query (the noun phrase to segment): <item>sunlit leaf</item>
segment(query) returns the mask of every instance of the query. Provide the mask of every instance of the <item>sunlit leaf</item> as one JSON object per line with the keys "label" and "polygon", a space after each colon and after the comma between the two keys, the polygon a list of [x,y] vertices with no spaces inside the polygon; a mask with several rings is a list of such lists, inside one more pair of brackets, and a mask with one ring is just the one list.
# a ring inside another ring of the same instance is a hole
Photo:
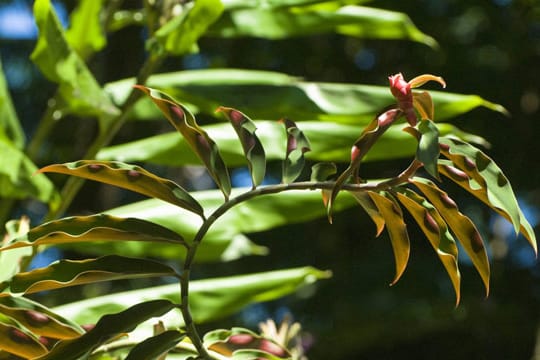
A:
{"label": "sunlit leaf", "polygon": [[440,152],[439,147],[439,132],[437,126],[430,120],[422,120],[418,125],[418,129],[421,135],[419,141],[416,155],[417,159],[421,162],[428,173],[437,179],[439,179],[438,168],[438,160]]}
{"label": "sunlit leaf", "polygon": [[352,5],[342,6],[337,2],[331,2],[321,6],[287,7],[273,8],[266,6],[241,8],[228,11],[210,28],[209,34],[224,37],[230,37],[249,36],[273,39],[281,39],[290,37],[335,32],[350,36],[365,38],[394,39],[406,39],[420,42],[433,47],[437,46],[435,40],[418,30],[406,14],[396,12]]}
{"label": "sunlit leaf", "polygon": [[39,37],[31,58],[45,76],[50,80],[59,84],[59,92],[66,103],[69,111],[84,115],[96,115],[101,117],[114,116],[120,112],[113,104],[110,99],[103,91],[84,62],[68,43],[65,37],[64,31],[52,6],[50,0],[35,0],[34,5],[34,15],[39,32]]}
{"label": "sunlit leaf", "polygon": [[440,163],[439,169],[443,174],[451,179],[510,221],[513,225],[516,233],[521,232],[527,239],[537,253],[536,237],[532,228],[520,209],[511,185],[509,181],[502,171],[493,160],[480,150],[472,145],[457,139],[456,138],[440,138],[441,148],[441,153],[452,161],[458,169],[458,171],[465,173],[466,178],[453,171],[451,165],[445,165],[445,163]]}
{"label": "sunlit leaf", "polygon": [[[219,278],[192,281],[190,285],[190,303],[195,323],[207,322],[221,318],[236,312],[248,305],[255,303],[273,300],[292,293],[305,286],[312,285],[317,281],[328,278],[331,274],[327,271],[323,271],[310,267],[297,268]],[[138,303],[158,298],[167,299],[177,303],[180,299],[179,288],[177,284],[167,285],[111,294],[64,305],[54,308],[55,312],[84,324],[93,323],[104,313],[119,311]],[[171,327],[184,325],[180,313],[175,313],[163,320],[166,326]]]}
{"label": "sunlit leaf", "polygon": [[136,165],[132,165],[119,162],[106,161],[82,160],[70,163],[49,165],[39,170],[39,172],[51,172],[60,173],[97,181],[113,185],[139,193],[153,198],[157,198],[168,202],[191,211],[199,215],[203,216],[203,210],[187,191],[172,181],[157,176]]}
{"label": "sunlit leaf", "polygon": [[0,129],[0,154],[2,154],[2,166],[0,166],[0,197],[5,198],[20,199],[33,198],[49,204],[53,209],[57,206],[60,199],[58,194],[55,189],[53,184],[45,175],[41,174],[34,175],[37,170],[37,168],[29,158],[11,142],[3,136],[3,132]]}
{"label": "sunlit leaf", "polygon": [[459,271],[457,259],[458,251],[455,241],[449,232],[446,223],[434,206],[424,198],[409,189],[403,189],[397,193],[397,197],[403,206],[409,211],[424,233],[434,249],[445,268],[451,280],[456,296],[456,305],[460,303],[460,288],[461,276]]}
{"label": "sunlit leaf", "polygon": [[198,126],[194,117],[189,110],[162,92],[142,86],[135,86],[149,96],[152,100],[176,129],[181,133],[197,156],[203,161],[209,173],[223,193],[227,200],[231,190],[230,180],[227,168],[223,160],[215,143],[202,128]]}
{"label": "sunlit leaf", "polygon": [[83,59],[105,47],[107,40],[100,19],[101,12],[100,11],[103,7],[104,0],[81,0],[73,11],[70,16],[70,28],[65,32],[65,36],[71,48],[75,50],[79,55]]}
{"label": "sunlit leaf", "polygon": [[152,360],[175,347],[177,343],[180,341],[187,335],[176,330],[168,330],[153,337],[149,338],[135,346],[129,353],[125,360]]}
{"label": "sunlit leaf", "polygon": [[223,10],[223,6],[220,0],[197,0],[199,1],[177,5],[182,6],[182,10],[180,14],[174,17],[156,31],[155,38],[163,47],[169,53],[173,55],[184,55],[184,54],[198,51],[197,44],[198,39],[206,33],[208,27],[218,19]]}
{"label": "sunlit leaf", "polygon": [[[376,227],[376,236],[380,235],[384,229],[386,221],[384,215],[379,211],[377,206],[371,198],[368,192],[362,191],[355,192],[350,190],[350,194],[353,195],[356,200],[360,205],[366,212],[374,223]],[[396,234],[398,233],[394,229],[394,233]]]}
{"label": "sunlit leaf", "polygon": [[264,149],[259,139],[255,133],[256,129],[256,126],[252,120],[244,114],[235,109],[223,107],[219,107],[217,111],[224,113],[231,123],[242,145],[244,153],[248,162],[248,166],[250,171],[254,188],[261,184],[264,178],[266,167],[266,157]]}
{"label": "sunlit leaf", "polygon": [[428,92],[420,92],[422,93],[413,92],[413,106],[418,112],[422,120],[435,120],[434,113],[434,107],[433,102],[431,96]]}
{"label": "sunlit leaf", "polygon": [[[8,280],[14,275],[21,270],[21,264],[23,263],[23,259],[32,255],[32,249],[20,249],[7,253],[0,253],[0,268],[2,271],[0,274],[0,292],[4,287],[3,283]],[[7,222],[5,226],[6,228],[6,233],[2,242],[2,247],[17,238],[24,235],[28,232],[30,224],[30,219],[26,216],[18,220],[12,220]]]}
{"label": "sunlit leaf", "polygon": [[301,174],[305,163],[304,154],[310,151],[311,144],[305,134],[297,127],[296,123],[286,118],[280,121],[282,121],[285,127],[287,136],[287,143],[285,160],[283,162],[283,170],[282,179],[283,183],[290,183],[295,181]]}
{"label": "sunlit leaf", "polygon": [[[25,359],[33,359],[39,356],[46,354],[47,350],[45,346],[39,342],[39,340],[31,334],[25,330],[20,329],[12,325],[6,324],[0,321],[0,345],[0,349]],[[2,336],[3,334],[7,335]]]}
{"label": "sunlit leaf", "polygon": [[18,118],[9,93],[2,67],[2,63],[0,60],[0,128],[5,135],[10,140],[14,147],[20,150],[24,147],[25,139],[24,132]]}
{"label": "sunlit leaf", "polygon": [[[403,215],[401,210],[394,199],[388,194],[380,194],[369,190],[368,195],[375,205],[380,215],[384,220],[391,242],[394,254],[396,269],[396,274],[391,284],[392,285],[398,281],[406,269],[410,253],[410,243],[405,222],[404,224]],[[378,231],[380,234],[381,226],[381,221],[379,218],[378,223]]]}
{"label": "sunlit leaf", "polygon": [[15,275],[10,282],[10,290],[15,293],[24,293],[29,294],[37,292],[90,283],[122,279],[151,277],[164,276],[177,276],[177,273],[170,267],[161,263],[149,260],[123,257],[115,255],[111,255],[96,259],[74,260],[59,260],[46,267],[33,270]]}
{"label": "sunlit leaf", "polygon": [[[276,72],[230,69],[208,69],[174,72],[154,75],[149,78],[148,85],[162,90],[173,96],[187,106],[192,105],[202,112],[212,115],[217,107],[225,104],[230,107],[241,109],[253,119],[276,119],[276,116],[286,116],[297,121],[306,121],[321,120],[360,125],[366,125],[372,120],[374,115],[395,101],[387,86],[380,86],[340,83],[307,82],[299,78]],[[485,107],[494,111],[506,112],[502,106],[492,103],[478,96],[435,91],[430,91],[437,113],[436,120],[441,121],[449,119],[478,107]],[[122,103],[127,97],[136,81],[130,78],[107,84],[104,88],[117,103]],[[160,119],[159,111],[149,102],[140,101],[130,116],[136,119]]]}
{"label": "sunlit leaf", "polygon": [[39,358],[39,360],[53,360],[57,359],[74,360],[87,357],[90,352],[102,344],[120,334],[133,331],[139,324],[151,318],[163,315],[173,309],[176,306],[168,300],[152,300],[154,301],[141,302],[134,305],[121,312],[113,314],[109,314],[102,317],[91,330],[78,338],[60,341],[48,354]]}
{"label": "sunlit leaf", "polygon": [[489,287],[490,269],[489,262],[482,238],[473,222],[459,211],[457,204],[444,192],[435,185],[432,181],[419,177],[415,177],[410,180],[427,198],[432,205],[437,209],[463,247],[469,256],[481,277],[486,290],[486,297],[489,293]]}

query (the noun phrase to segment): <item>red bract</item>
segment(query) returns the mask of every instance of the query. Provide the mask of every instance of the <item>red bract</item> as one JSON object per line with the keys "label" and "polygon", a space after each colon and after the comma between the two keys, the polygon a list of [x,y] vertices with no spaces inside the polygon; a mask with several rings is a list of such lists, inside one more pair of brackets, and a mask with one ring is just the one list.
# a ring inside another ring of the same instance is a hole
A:
{"label": "red bract", "polygon": [[417,118],[414,110],[413,103],[413,96],[410,83],[405,81],[402,74],[400,73],[389,77],[390,89],[392,94],[398,102],[398,107],[404,114],[408,122],[411,126],[415,126],[417,122]]}

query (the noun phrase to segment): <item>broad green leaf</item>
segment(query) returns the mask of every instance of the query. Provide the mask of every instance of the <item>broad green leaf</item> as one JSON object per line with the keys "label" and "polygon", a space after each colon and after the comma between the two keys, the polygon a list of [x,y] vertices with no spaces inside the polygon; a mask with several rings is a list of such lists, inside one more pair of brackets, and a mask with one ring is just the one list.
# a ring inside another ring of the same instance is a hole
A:
{"label": "broad green leaf", "polygon": [[52,208],[56,207],[60,199],[52,183],[45,175],[41,174],[34,175],[38,169],[28,157],[12,143],[2,135],[2,131],[0,131],[0,154],[2,154],[2,166],[0,166],[0,197],[5,198],[23,199],[28,198],[33,198],[49,204]]}
{"label": "broad green leaf", "polygon": [[155,39],[162,45],[166,52],[176,56],[198,51],[197,42],[200,37],[205,34],[209,26],[217,20],[223,11],[223,6],[220,0],[196,0],[198,1],[182,4],[182,11],[179,15],[175,16],[160,28],[155,34]]}
{"label": "broad green leaf", "polygon": [[520,209],[511,185],[509,181],[502,171],[493,160],[480,150],[472,145],[457,139],[444,137],[440,138],[441,148],[441,153],[452,161],[461,172],[465,173],[467,178],[457,176],[450,166],[442,164],[438,167],[443,174],[451,179],[510,221],[513,225],[516,233],[521,232],[527,239],[536,253],[537,251],[536,237],[532,228]]}
{"label": "broad green leaf", "polygon": [[[389,105],[394,104],[395,100],[388,89],[388,85],[382,86],[336,83],[307,82],[299,78],[276,72],[230,69],[207,69],[158,74],[151,76],[148,81],[148,86],[161,89],[177,99],[187,106],[192,106],[207,114],[213,114],[215,109],[221,105],[241,109],[253,119],[274,119],[285,116],[298,121],[322,120],[361,125],[366,125],[372,120],[373,116]],[[436,121],[447,120],[481,106],[500,112],[506,112],[502,106],[489,102],[476,95],[468,95],[434,91],[430,91],[437,113]],[[136,81],[132,78],[106,84],[105,89],[117,104],[124,102]],[[139,102],[131,116],[136,119],[160,119],[159,112],[148,102]]]}
{"label": "broad green leaf", "polygon": [[418,129],[421,135],[419,141],[416,157],[423,165],[426,171],[435,178],[439,180],[438,167],[437,162],[440,154],[439,145],[439,131],[436,125],[430,120],[422,120],[418,125]]}
{"label": "broad green leaf", "polygon": [[[380,215],[384,220],[391,242],[394,254],[396,269],[396,274],[391,284],[392,285],[398,281],[406,269],[410,253],[410,243],[405,223],[403,219],[403,215],[401,210],[394,199],[387,194],[380,194],[369,190],[368,195],[375,205]],[[378,232],[382,231],[381,227],[385,224],[381,225],[379,219],[379,227]]]}
{"label": "broad green leaf", "polygon": [[[384,216],[379,210],[375,202],[371,198],[368,192],[363,191],[359,191],[355,192],[353,191],[348,192],[353,196],[360,205],[366,212],[374,223],[376,227],[376,235],[377,237],[381,234],[384,229],[386,221]],[[400,242],[397,237],[396,245],[397,247],[400,243],[405,244],[402,238]],[[397,235],[398,231],[397,233],[395,228],[393,233]],[[402,259],[400,256],[400,260],[404,260],[406,259]],[[387,204],[384,201],[383,204]],[[405,266],[406,262],[405,260]]]}
{"label": "broad green leaf", "polygon": [[[138,218],[121,218],[103,214],[65,218],[42,224],[19,236],[11,242],[6,242],[0,249],[2,251],[30,246],[70,244],[82,242],[115,241],[121,242],[130,241],[164,242],[179,245],[187,246],[182,237],[178,234],[162,226]],[[14,256],[13,252],[9,251],[8,256]]]}
{"label": "broad green leaf", "polygon": [[70,15],[70,27],[65,33],[65,37],[71,48],[75,50],[82,59],[86,59],[92,54],[102,49],[106,46],[107,41],[104,30],[100,21],[100,11],[104,5],[104,0],[80,0],[77,6]]}
{"label": "broad green leaf", "polygon": [[52,317],[47,314],[38,311],[21,308],[12,307],[0,304],[0,314],[7,316],[15,321],[33,334],[39,336],[43,336],[54,339],[66,339],[76,337],[82,334],[80,330],[65,324]]}
{"label": "broad green leaf", "polygon": [[226,200],[228,199],[231,189],[230,179],[227,168],[214,141],[207,134],[196,122],[195,118],[187,108],[176,102],[166,94],[143,86],[136,87],[149,96],[173,126],[180,132],[196,155],[202,160],[214,181],[224,194]]}
{"label": "broad green leaf", "polygon": [[88,160],[83,160],[69,163],[49,165],[39,170],[39,172],[51,172],[60,173],[97,181],[127,189],[154,198],[163,200],[203,216],[203,210],[187,191],[172,181],[157,176],[136,165],[132,165],[119,162],[112,162]]}
{"label": "broad green leaf", "polygon": [[484,284],[486,291],[486,296],[489,295],[489,287],[490,269],[488,257],[480,234],[471,220],[460,212],[455,202],[444,192],[435,185],[432,181],[419,177],[415,177],[410,180],[426,197],[429,201],[437,210],[446,222],[469,256],[478,272]]}
{"label": "broad green leaf", "polygon": [[6,324],[0,320],[0,334],[6,334],[6,336],[1,336],[0,349],[25,359],[33,359],[38,357],[47,353],[46,347],[40,343],[38,339],[25,330],[20,329],[12,325]]}
{"label": "broad green leaf", "polygon": [[459,303],[460,299],[460,288],[461,276],[459,271],[457,259],[458,255],[458,249],[452,236],[449,232],[446,223],[435,207],[424,198],[409,189],[404,189],[397,193],[397,197],[403,206],[408,210],[424,233],[434,249],[446,270],[450,278],[456,294],[456,307]]}
{"label": "broad green leaf", "polygon": [[25,140],[24,132],[18,118],[10,96],[2,68],[2,64],[0,60],[0,128],[5,135],[17,149],[21,150],[24,146]]}
{"label": "broad green leaf", "polygon": [[421,42],[432,47],[437,47],[434,39],[426,35],[416,28],[408,16],[402,13],[352,5],[346,6],[340,6],[338,2],[331,2],[318,6],[290,7],[273,8],[269,7],[258,7],[237,9],[228,11],[210,28],[209,35],[224,37],[230,37],[249,36],[272,39],[281,39],[296,36],[302,36],[335,32],[346,35],[364,38],[393,39],[403,39]]}
{"label": "broad green leaf", "polygon": [[133,348],[125,359],[126,360],[153,360],[175,347],[177,343],[180,341],[187,335],[176,330],[169,330],[150,338],[149,338],[133,347]]}
{"label": "broad green leaf", "polygon": [[149,260],[123,257],[115,255],[111,255],[95,259],[75,260],[59,260],[46,267],[33,270],[15,275],[10,282],[10,290],[15,293],[22,293],[29,294],[37,292],[84,284],[122,279],[168,276],[177,276],[177,273],[170,267],[161,263]]}
{"label": "broad green leaf", "polygon": [[282,179],[283,183],[293,183],[301,174],[305,163],[304,154],[310,151],[311,144],[305,134],[297,127],[296,123],[286,118],[280,121],[284,124],[287,136],[286,156],[283,162],[283,168]]}
{"label": "broad green leaf", "polygon": [[103,91],[84,62],[68,43],[65,37],[64,31],[52,6],[50,0],[35,0],[34,5],[34,14],[39,32],[39,37],[31,58],[45,76],[50,80],[59,84],[59,91],[67,106],[67,111],[82,115],[95,115],[103,119],[116,115],[120,112],[113,104],[110,99]]}
{"label": "broad green leaf", "polygon": [[78,338],[60,341],[55,346],[48,354],[39,358],[39,360],[53,360],[57,359],[74,360],[85,358],[96,348],[100,345],[117,336],[124,333],[133,331],[139,324],[151,318],[163,315],[173,309],[176,306],[168,300],[152,300],[154,301],[140,302],[118,313],[105,315],[96,323],[95,327]]}
{"label": "broad green leaf", "polygon": [[[5,287],[4,283],[12,278],[12,276],[21,271],[21,264],[24,263],[24,259],[32,255],[32,249],[27,248],[25,249],[20,249],[12,251],[9,253],[4,253],[0,252],[0,268],[2,271],[0,274],[0,292]],[[28,232],[30,225],[30,221],[28,217],[23,217],[19,220],[11,220],[6,223],[6,233],[2,242],[2,247],[17,238],[24,235]]]}
{"label": "broad green leaf", "polygon": [[[190,286],[190,303],[195,322],[200,323],[207,322],[222,318],[234,313],[246,306],[255,303],[273,300],[292,293],[303,287],[329,277],[331,273],[310,267],[304,267],[220,278],[191,281]],[[82,323],[94,323],[102,314],[122,310],[135,304],[157,298],[166,299],[177,303],[180,299],[179,288],[177,284],[173,284],[136,290],[116,293],[60,306],[53,309],[57,313]],[[168,327],[183,326],[183,320],[179,313],[175,313],[164,320],[164,324]]]}
{"label": "broad green leaf", "polygon": [[255,133],[256,129],[256,126],[252,120],[244,114],[235,109],[223,107],[219,107],[217,111],[224,113],[231,123],[242,145],[243,150],[247,160],[250,173],[252,178],[253,188],[254,188],[261,184],[264,179],[266,168],[266,158],[264,149],[259,139]]}
{"label": "broad green leaf", "polygon": [[[143,161],[166,166],[182,166],[201,163],[196,155],[192,153],[185,139],[174,132],[170,132],[123,144],[117,145],[102,149],[96,157],[101,160],[113,160],[129,162]],[[351,125],[314,121],[304,121],[299,124],[310,142],[312,151],[305,153],[306,158],[313,161],[336,162],[349,162],[351,146],[357,139],[361,127]],[[374,145],[363,161],[376,161],[414,156],[418,141],[408,135],[397,126],[389,128],[384,134]],[[209,135],[216,143],[225,162],[230,166],[246,166],[246,161],[242,148],[238,142],[237,136],[229,124],[214,124],[204,127]],[[256,121],[257,135],[261,142],[268,160],[282,160],[286,145],[286,136],[282,125],[274,121]],[[440,122],[437,126],[441,135],[452,135],[460,137],[469,142],[475,142],[483,145],[488,144],[485,140],[462,131],[450,124]]]}

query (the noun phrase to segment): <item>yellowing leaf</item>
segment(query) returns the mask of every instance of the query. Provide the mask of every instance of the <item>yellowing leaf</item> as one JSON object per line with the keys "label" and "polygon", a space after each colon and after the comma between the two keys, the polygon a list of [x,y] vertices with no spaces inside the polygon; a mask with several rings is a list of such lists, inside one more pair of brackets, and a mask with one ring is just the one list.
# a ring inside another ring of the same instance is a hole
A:
{"label": "yellowing leaf", "polygon": [[39,340],[25,330],[20,329],[12,325],[10,325],[0,322],[0,350],[2,350],[20,357],[24,359],[33,359],[47,353],[47,350],[45,346],[39,342]]}

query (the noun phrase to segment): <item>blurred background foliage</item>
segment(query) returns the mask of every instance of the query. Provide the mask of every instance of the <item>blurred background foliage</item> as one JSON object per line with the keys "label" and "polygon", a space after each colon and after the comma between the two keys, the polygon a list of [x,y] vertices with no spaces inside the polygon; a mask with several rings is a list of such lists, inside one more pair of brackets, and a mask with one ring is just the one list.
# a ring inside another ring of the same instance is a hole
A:
{"label": "blurred background foliage", "polygon": [[[460,306],[454,310],[451,285],[421,234],[411,229],[412,259],[402,280],[392,288],[388,287],[393,271],[392,253],[385,234],[377,240],[370,220],[357,208],[336,216],[332,227],[323,219],[305,224],[285,227],[250,235],[251,240],[270,248],[270,254],[197,269],[197,275],[203,277],[269,270],[268,266],[277,268],[309,265],[334,271],[334,278],[319,285],[314,296],[310,289],[280,301],[254,306],[219,324],[208,324],[208,328],[229,327],[240,322],[251,328],[268,317],[279,318],[289,312],[309,333],[305,341],[312,344],[309,356],[314,359],[456,359],[517,359],[540,358],[540,350],[536,351],[540,298],[540,268],[523,238],[514,239],[509,225],[458,189],[452,189],[464,212],[476,220],[485,237],[491,241],[492,278],[491,296],[484,300],[481,282],[469,264],[463,263],[463,298]],[[507,107],[510,117],[478,108],[454,121],[460,128],[482,135],[493,145],[488,151],[510,179],[528,218],[534,227],[540,219],[540,121],[540,3],[534,0],[420,0],[400,1],[380,0],[369,2],[369,6],[405,12],[422,31],[436,39],[440,46],[437,50],[415,42],[362,40],[335,35],[321,35],[273,41],[252,38],[224,39],[204,38],[199,42],[201,53],[167,60],[159,71],[224,67],[280,71],[314,81],[357,83],[385,85],[388,75],[402,71],[407,79],[423,72],[444,76],[450,92],[476,94]],[[32,134],[49,97],[54,94],[54,86],[43,78],[27,57],[33,49],[36,33],[31,16],[31,0],[0,1],[0,43],[1,59],[15,106],[27,133]],[[130,76],[137,71],[144,59],[143,35],[139,27],[128,27],[110,36],[108,49],[91,60],[91,69],[102,84]],[[72,121],[67,117],[48,141],[55,144],[53,152],[44,151],[39,165],[75,159],[82,155],[96,132],[96,124],[88,121]],[[99,211],[117,205],[122,195],[108,187],[87,183],[70,211],[77,214]],[[116,138],[118,143],[170,130],[166,122],[147,122],[133,126],[128,124]],[[382,174],[399,163],[368,163],[369,171]],[[45,212],[39,203],[25,203],[25,211],[39,217]],[[66,17],[75,2],[56,3],[58,12]],[[87,296],[110,292],[110,288],[89,289]],[[113,291],[125,289],[129,284],[115,282]],[[66,296],[62,291],[45,296]]]}

